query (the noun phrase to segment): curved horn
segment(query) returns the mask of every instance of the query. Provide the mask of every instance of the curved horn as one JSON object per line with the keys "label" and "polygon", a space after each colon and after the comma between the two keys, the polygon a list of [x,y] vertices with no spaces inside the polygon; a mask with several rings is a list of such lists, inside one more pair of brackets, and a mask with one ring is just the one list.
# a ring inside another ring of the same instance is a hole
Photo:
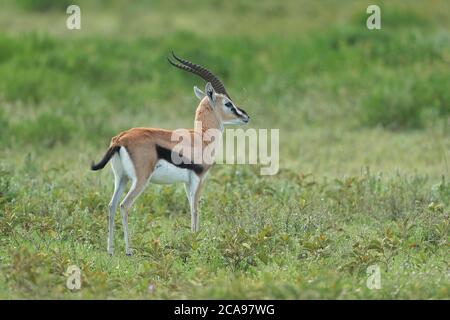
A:
{"label": "curved horn", "polygon": [[188,72],[193,73],[199,76],[206,81],[210,82],[216,92],[224,94],[231,99],[226,90],[221,80],[210,71],[202,66],[193,63],[187,60],[178,57],[172,52],[173,57],[182,64],[175,63],[168,58],[170,64],[183,70]]}

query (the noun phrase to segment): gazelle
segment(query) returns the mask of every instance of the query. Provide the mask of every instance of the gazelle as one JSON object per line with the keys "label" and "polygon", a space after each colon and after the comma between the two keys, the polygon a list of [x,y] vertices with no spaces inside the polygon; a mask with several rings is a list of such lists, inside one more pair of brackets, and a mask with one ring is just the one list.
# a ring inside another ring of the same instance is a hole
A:
{"label": "gazelle", "polygon": [[[96,164],[91,165],[92,170],[103,169],[110,159],[114,176],[114,192],[109,205],[109,217],[108,254],[113,255],[113,240],[114,218],[118,203],[128,181],[131,180],[131,187],[120,205],[120,209],[123,225],[126,254],[131,255],[128,236],[128,213],[133,203],[145,188],[148,182],[159,184],[170,184],[178,182],[184,183],[186,194],[190,205],[191,219],[191,230],[196,233],[199,229],[198,206],[202,184],[211,165],[210,163],[195,163],[191,161],[184,161],[178,165],[178,161],[173,161],[174,148],[179,141],[173,141],[173,131],[153,128],[133,128],[119,134],[112,138],[110,145],[103,158]],[[226,91],[224,85],[212,72],[201,66],[180,58],[172,53],[175,62],[168,58],[172,65],[182,70],[195,74],[206,81],[205,92],[194,86],[194,93],[200,101],[196,111],[194,129],[188,130],[191,135],[198,133],[202,134],[209,129],[216,129],[223,131],[224,124],[246,124],[250,120],[246,112],[236,106]],[[202,140],[202,148],[209,142]]]}

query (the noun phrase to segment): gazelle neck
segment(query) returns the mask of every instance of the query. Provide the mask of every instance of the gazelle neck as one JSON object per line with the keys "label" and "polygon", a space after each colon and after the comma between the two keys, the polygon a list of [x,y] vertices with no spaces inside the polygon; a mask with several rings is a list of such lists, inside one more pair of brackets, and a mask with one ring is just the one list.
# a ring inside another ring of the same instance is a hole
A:
{"label": "gazelle neck", "polygon": [[199,132],[197,133],[205,134],[206,131],[210,129],[216,129],[221,131],[222,133],[224,129],[223,124],[218,117],[218,116],[214,110],[209,104],[207,96],[200,102],[200,103],[196,111],[195,118],[194,131]]}

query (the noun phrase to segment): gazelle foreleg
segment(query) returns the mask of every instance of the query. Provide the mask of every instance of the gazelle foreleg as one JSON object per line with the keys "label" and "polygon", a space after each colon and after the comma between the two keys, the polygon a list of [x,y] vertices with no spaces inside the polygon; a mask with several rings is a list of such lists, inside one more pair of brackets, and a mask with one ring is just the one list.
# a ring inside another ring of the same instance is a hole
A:
{"label": "gazelle foreleg", "polygon": [[192,173],[189,180],[185,185],[186,193],[189,201],[191,214],[191,232],[198,232],[199,230],[198,208],[198,204],[200,196],[202,181],[196,174]]}

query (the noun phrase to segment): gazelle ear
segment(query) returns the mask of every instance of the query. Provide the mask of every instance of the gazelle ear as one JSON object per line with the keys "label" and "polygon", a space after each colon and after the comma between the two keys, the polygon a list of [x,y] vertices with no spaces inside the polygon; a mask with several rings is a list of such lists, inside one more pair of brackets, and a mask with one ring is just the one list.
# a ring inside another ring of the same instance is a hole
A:
{"label": "gazelle ear", "polygon": [[210,82],[208,82],[205,87],[205,93],[208,98],[209,102],[212,108],[215,104],[216,95],[215,97],[216,94],[214,89]]}
{"label": "gazelle ear", "polygon": [[201,91],[198,87],[194,86],[194,92],[196,96],[199,100],[201,100],[205,97],[205,93]]}

